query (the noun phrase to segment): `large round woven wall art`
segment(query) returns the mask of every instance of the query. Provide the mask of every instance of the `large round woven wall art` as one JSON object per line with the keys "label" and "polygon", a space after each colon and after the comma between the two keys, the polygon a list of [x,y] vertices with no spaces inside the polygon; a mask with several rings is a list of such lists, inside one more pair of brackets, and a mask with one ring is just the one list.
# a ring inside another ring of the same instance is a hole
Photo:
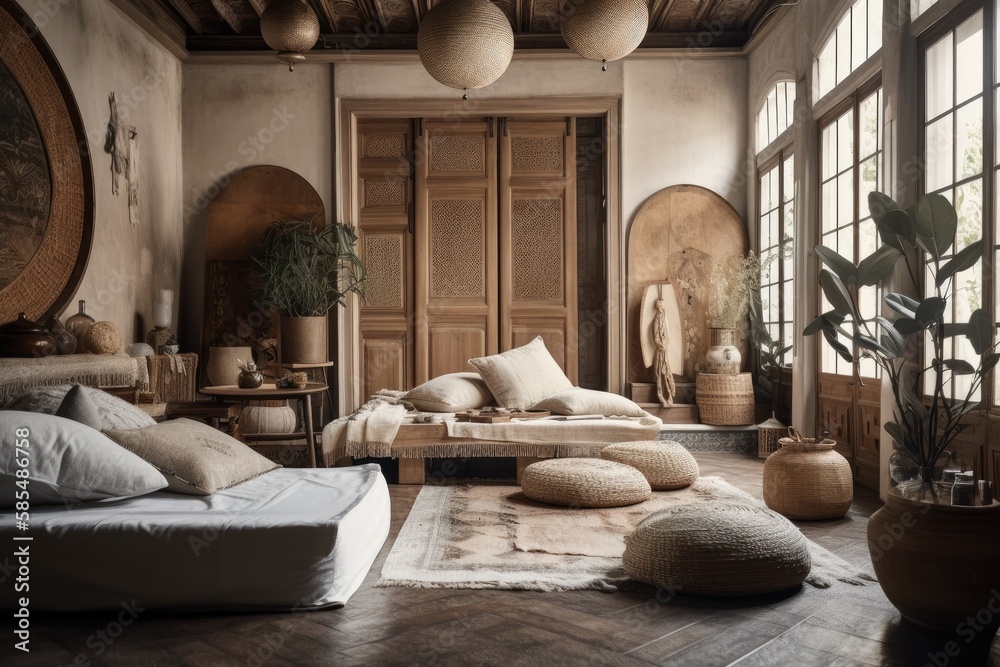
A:
{"label": "large round woven wall art", "polygon": [[61,311],[73,296],[87,265],[93,233],[94,200],[91,167],[82,120],[72,92],[53,54],[29,18],[12,0],[0,0],[0,34],[4,35],[0,52],[0,165],[0,323],[14,320],[21,311],[31,320],[42,321]]}

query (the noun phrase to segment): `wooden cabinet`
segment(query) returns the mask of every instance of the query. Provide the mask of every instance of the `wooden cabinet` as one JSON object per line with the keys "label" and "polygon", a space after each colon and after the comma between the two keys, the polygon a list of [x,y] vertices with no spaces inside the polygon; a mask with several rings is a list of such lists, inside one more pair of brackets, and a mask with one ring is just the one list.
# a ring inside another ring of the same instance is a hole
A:
{"label": "wooden cabinet", "polygon": [[468,360],[523,345],[539,334],[571,380],[577,382],[577,319],[575,149],[572,119],[536,120],[474,118],[461,120],[359,121],[357,179],[362,256],[368,270],[369,288],[361,313],[363,392],[365,398],[382,387],[405,389],[442,374],[469,370]]}

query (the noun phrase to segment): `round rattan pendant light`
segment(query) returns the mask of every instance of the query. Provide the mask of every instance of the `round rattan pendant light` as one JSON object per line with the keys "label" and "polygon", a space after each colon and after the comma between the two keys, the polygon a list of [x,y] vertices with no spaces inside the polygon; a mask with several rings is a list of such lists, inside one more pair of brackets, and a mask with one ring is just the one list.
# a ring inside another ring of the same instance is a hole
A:
{"label": "round rattan pendant light", "polygon": [[317,16],[309,5],[302,0],[273,0],[262,13],[260,19],[260,27],[263,38],[269,47],[277,51],[277,59],[289,65],[289,71],[293,71],[294,65],[305,60],[303,53],[311,49],[317,42],[320,32],[320,26]]}
{"label": "round rattan pendant light", "polygon": [[648,22],[648,9],[645,0],[583,0],[567,4],[567,13],[561,18],[561,33],[568,46],[584,58],[602,61],[602,69],[606,71],[606,62],[621,59],[636,50],[646,33]]}
{"label": "round rattan pendant light", "polygon": [[465,90],[481,88],[494,82],[505,72],[512,58],[514,46],[513,31],[505,13],[488,0],[443,0],[434,6],[420,22],[417,41],[419,57],[425,69],[435,80],[449,87]]}

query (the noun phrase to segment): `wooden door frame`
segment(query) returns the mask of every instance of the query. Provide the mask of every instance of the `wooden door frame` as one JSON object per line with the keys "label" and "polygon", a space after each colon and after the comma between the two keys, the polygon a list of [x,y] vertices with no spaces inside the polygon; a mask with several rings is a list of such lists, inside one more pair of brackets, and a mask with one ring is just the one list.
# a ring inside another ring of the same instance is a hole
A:
{"label": "wooden door frame", "polygon": [[[605,172],[607,181],[606,232],[608,339],[607,373],[609,389],[621,393],[624,389],[626,310],[626,287],[621,190],[621,97],[551,97],[472,100],[465,102],[448,99],[405,98],[397,99],[342,99],[335,102],[338,109],[333,115],[335,146],[333,153],[333,194],[336,201],[332,209],[337,220],[357,227],[360,209],[356,185],[358,148],[357,125],[359,119],[401,119],[425,117],[452,119],[458,122],[465,116],[603,116],[605,125]],[[350,413],[364,402],[361,395],[360,322],[360,300],[351,298],[338,321],[339,358],[337,366],[339,411],[341,415]]]}

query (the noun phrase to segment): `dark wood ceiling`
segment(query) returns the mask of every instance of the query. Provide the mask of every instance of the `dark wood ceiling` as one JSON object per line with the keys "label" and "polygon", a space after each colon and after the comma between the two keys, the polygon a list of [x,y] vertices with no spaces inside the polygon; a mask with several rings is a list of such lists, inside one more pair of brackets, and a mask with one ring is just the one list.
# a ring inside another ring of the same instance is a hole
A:
{"label": "dark wood ceiling", "polygon": [[[259,16],[271,0],[115,0],[156,25],[162,33],[183,44],[189,52],[268,50],[260,35]],[[648,0],[650,16],[648,33],[640,48],[698,48],[743,46],[756,27],[780,4],[782,0]],[[308,0],[319,18],[322,35],[315,49],[411,50],[416,48],[416,34],[420,21],[436,0]],[[559,33],[558,15],[564,0],[492,0],[508,17],[514,30],[516,48],[566,48]]]}

